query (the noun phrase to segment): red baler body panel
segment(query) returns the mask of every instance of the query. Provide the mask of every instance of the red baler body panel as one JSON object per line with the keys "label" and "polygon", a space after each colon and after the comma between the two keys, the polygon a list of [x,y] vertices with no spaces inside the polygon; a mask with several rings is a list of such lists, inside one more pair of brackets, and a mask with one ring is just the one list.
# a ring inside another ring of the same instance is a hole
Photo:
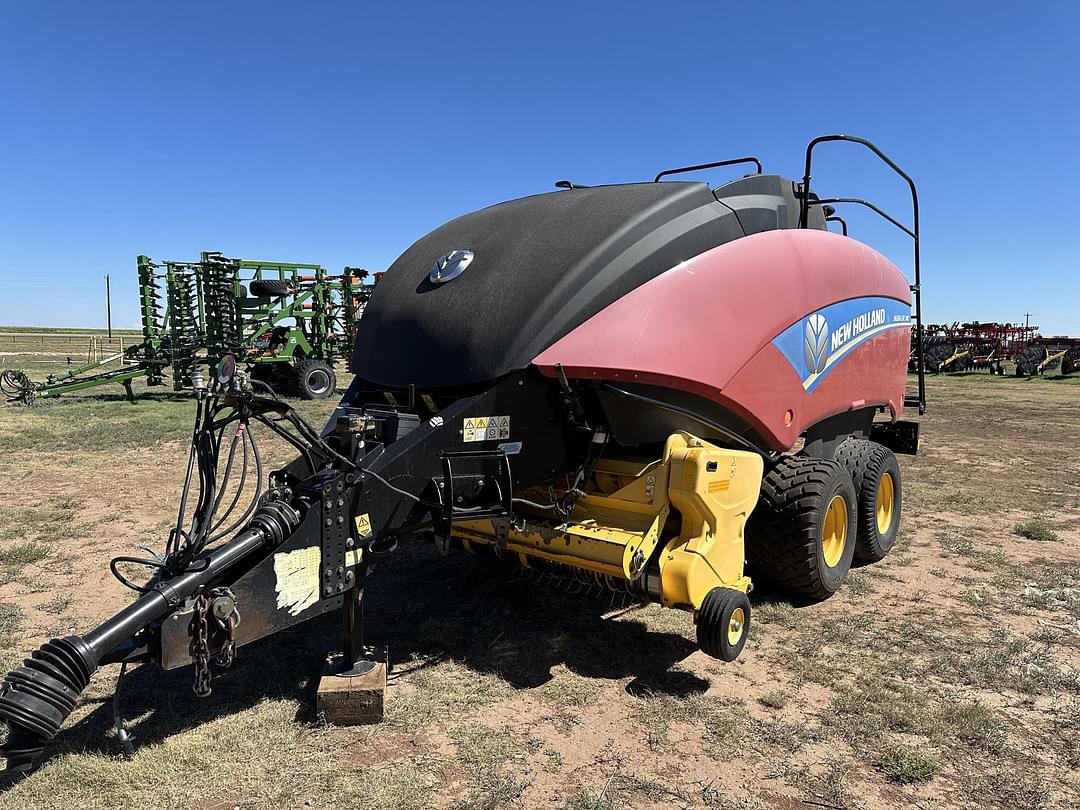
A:
{"label": "red baler body panel", "polygon": [[704,396],[725,406],[750,425],[775,449],[788,449],[807,428],[832,415],[871,406],[886,406],[894,418],[902,411],[910,344],[910,289],[902,271],[877,252],[855,240],[825,231],[791,229],[758,233],[711,249],[682,263],[623,296],[540,353],[533,362],[546,375],[553,376],[559,363],[568,377],[659,385]]}

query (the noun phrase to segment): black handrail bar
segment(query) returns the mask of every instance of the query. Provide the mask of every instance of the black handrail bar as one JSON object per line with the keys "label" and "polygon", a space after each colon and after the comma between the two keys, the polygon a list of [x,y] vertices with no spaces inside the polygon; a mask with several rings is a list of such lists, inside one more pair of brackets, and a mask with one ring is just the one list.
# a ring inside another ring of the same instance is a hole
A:
{"label": "black handrail bar", "polygon": [[846,221],[842,217],[836,216],[830,216],[825,218],[825,222],[840,222],[842,229],[842,233],[844,236],[848,236],[848,227]]}
{"label": "black handrail bar", "polygon": [[756,174],[763,174],[763,169],[762,164],[759,158],[752,156],[745,157],[709,163],[663,170],[656,175],[653,182],[660,182],[661,178],[674,174],[683,173],[746,163],[753,163],[756,167]]}
{"label": "black handrail bar", "polygon": [[808,205],[821,205],[839,203],[849,203],[862,205],[870,209],[910,236],[914,238],[914,233],[907,227],[892,217],[887,213],[872,203],[866,200],[858,198],[824,198],[811,200]]}
{"label": "black handrail bar", "polygon": [[916,355],[918,363],[918,407],[920,415],[925,413],[926,408],[924,359],[923,354],[923,330],[921,312],[921,273],[919,227],[919,208],[917,190],[913,179],[880,149],[867,139],[843,134],[832,134],[817,137],[810,141],[805,151],[804,175],[802,183],[799,228],[807,228],[808,211],[811,203],[811,174],[812,154],[814,147],[822,143],[840,141],[860,144],[869,149],[897,174],[907,182],[911,193],[913,209],[913,228],[909,229],[875,206],[863,200],[837,198],[836,202],[853,202],[868,206],[911,236],[914,243],[914,283],[910,287],[915,299],[916,341]]}

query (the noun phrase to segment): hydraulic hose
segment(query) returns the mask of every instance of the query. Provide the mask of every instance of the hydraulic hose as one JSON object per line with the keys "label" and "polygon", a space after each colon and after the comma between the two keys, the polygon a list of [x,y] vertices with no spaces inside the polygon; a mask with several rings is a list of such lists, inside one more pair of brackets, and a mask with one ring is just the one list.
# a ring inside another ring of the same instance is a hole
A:
{"label": "hydraulic hose", "polygon": [[279,501],[265,503],[256,513],[247,528],[226,544],[197,560],[194,568],[157,584],[106,622],[81,637],[72,636],[47,642],[0,682],[0,717],[9,727],[8,739],[0,748],[0,754],[7,759],[7,768],[0,776],[9,776],[27,772],[70,714],[102,658],[120,644],[154,622],[163,618],[204,586],[213,582],[233,567],[261,549],[279,546],[299,525],[301,515],[289,505]]}

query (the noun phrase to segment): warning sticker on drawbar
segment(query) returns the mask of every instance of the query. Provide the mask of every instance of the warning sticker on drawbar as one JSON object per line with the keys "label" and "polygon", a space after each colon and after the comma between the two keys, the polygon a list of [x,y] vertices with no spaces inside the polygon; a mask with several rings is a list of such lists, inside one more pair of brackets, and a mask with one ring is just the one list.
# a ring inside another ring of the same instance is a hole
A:
{"label": "warning sticker on drawbar", "polygon": [[467,417],[463,419],[463,442],[493,441],[509,439],[510,435],[510,416]]}

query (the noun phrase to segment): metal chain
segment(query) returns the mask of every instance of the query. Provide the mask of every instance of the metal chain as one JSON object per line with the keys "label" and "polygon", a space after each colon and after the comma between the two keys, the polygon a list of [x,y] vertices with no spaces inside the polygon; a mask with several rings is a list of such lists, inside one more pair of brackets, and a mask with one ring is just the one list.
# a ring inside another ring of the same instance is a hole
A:
{"label": "metal chain", "polygon": [[204,593],[196,597],[189,633],[192,637],[190,648],[195,671],[193,690],[196,695],[201,698],[208,697],[211,693],[211,673],[209,667],[208,616],[210,608],[210,598]]}
{"label": "metal chain", "polygon": [[[189,633],[191,637],[190,651],[194,664],[194,679],[193,690],[197,696],[204,698],[211,694],[212,673],[209,666],[210,655],[209,644],[209,621],[212,614],[216,623],[224,632],[224,643],[214,659],[217,664],[223,668],[230,668],[235,660],[235,630],[240,622],[240,615],[236,603],[236,597],[229,588],[221,587],[204,592],[195,598]],[[223,619],[212,613],[215,600],[227,598],[233,602],[233,611]]]}

